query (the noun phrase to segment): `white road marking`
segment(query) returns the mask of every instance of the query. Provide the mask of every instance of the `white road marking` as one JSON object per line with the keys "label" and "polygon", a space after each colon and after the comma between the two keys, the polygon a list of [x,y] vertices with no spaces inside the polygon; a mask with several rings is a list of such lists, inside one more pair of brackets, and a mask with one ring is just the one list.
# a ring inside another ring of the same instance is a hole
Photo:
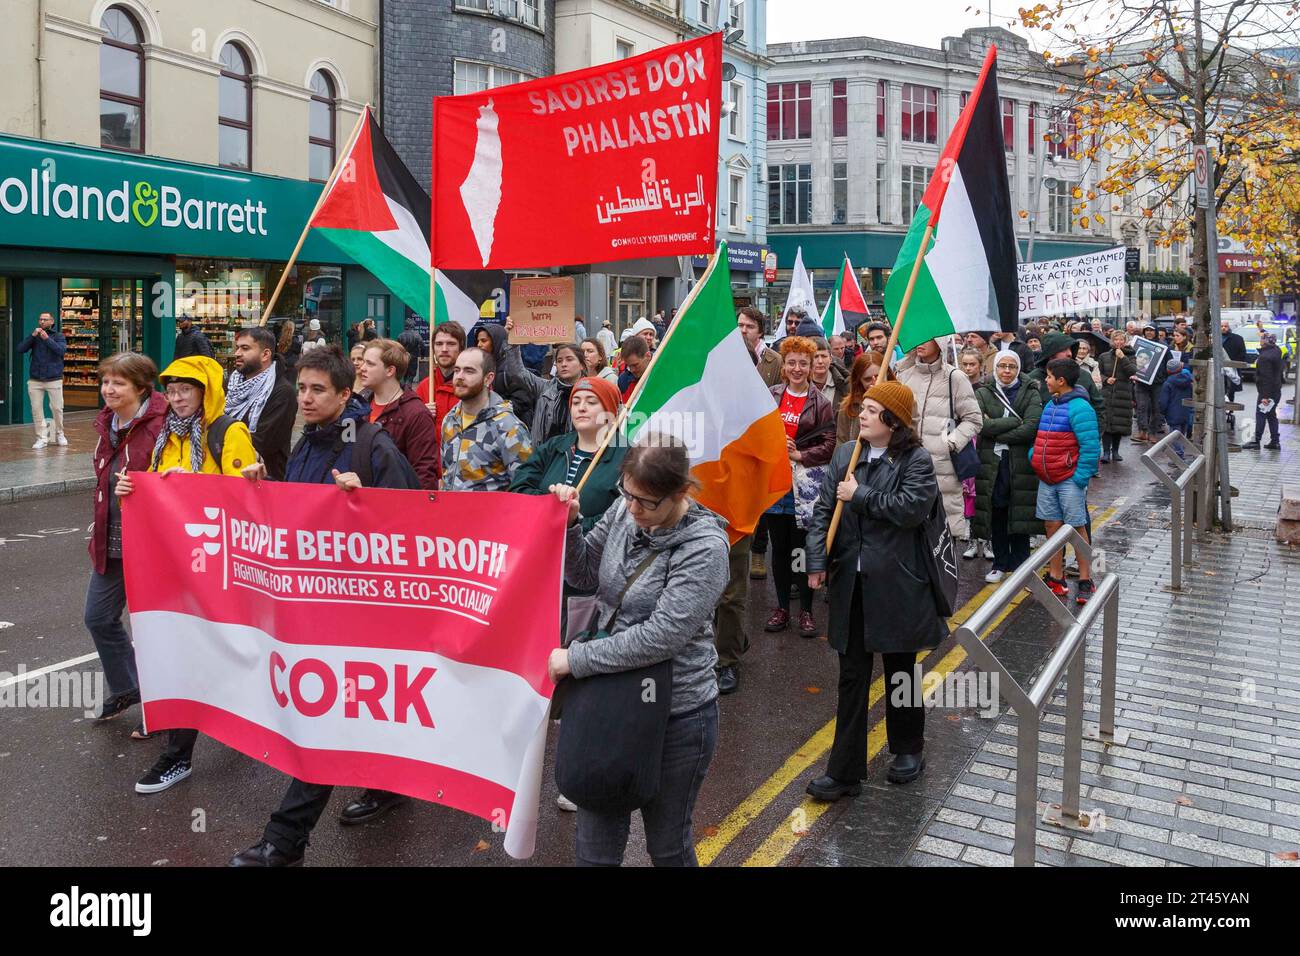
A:
{"label": "white road marking", "polygon": [[41,668],[0,679],[0,688],[5,687],[39,677],[52,672],[69,668],[93,660],[98,660],[98,653],[92,653]]}

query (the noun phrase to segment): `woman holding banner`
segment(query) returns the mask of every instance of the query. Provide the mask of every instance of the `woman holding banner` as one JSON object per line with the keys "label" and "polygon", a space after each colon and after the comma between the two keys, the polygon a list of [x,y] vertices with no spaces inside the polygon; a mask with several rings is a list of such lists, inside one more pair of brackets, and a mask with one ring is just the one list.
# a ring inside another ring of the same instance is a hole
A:
{"label": "woman holding banner", "polygon": [[[222,369],[212,358],[192,356],[173,361],[160,376],[169,408],[158,433],[147,470],[164,474],[176,471],[239,477],[243,468],[258,461],[247,425],[224,415],[225,396]],[[162,792],[190,775],[192,754],[199,733],[191,728],[167,731],[165,750],[154,765],[135,785],[136,792],[146,794]],[[115,490],[118,499],[126,499],[134,490],[130,474],[124,471],[119,476]]]}
{"label": "woman holding banner", "polygon": [[[162,395],[153,389],[158,370],[150,358],[126,351],[112,356],[100,363],[101,392],[105,405],[93,423],[99,436],[92,458],[96,481],[93,525],[89,543],[92,571],[85,604],[84,621],[101,660],[109,692],[95,723],[110,720],[140,701],[134,649],[121,620],[126,604],[122,551],[122,517],[116,486],[125,472],[146,470],[168,407]],[[131,735],[138,740],[148,736],[141,725]]]}
{"label": "woman holding banner", "polygon": [[[729,542],[722,519],[690,498],[695,484],[686,447],[666,435],[640,436],[625,457],[617,487],[622,498],[588,531],[582,530],[580,494],[569,484],[555,484],[551,490],[570,507],[565,566],[566,584],[576,589],[597,590],[596,615],[583,639],[551,652],[549,670],[552,681],[574,678],[564,697],[565,714],[557,756],[557,779],[577,805],[576,858],[579,866],[619,866],[623,859],[630,826],[630,809],[597,804],[565,781],[566,734],[579,734],[577,778],[598,792],[609,783],[598,769],[627,760],[653,763],[658,786],[646,803],[635,801],[644,820],[647,848],[655,866],[696,866],[691,819],[696,798],[716,746],[718,730],[716,659],[712,626],[714,610],[729,579]],[[615,676],[632,677],[628,693],[600,698],[609,708],[594,721],[575,721],[570,707],[585,695],[589,703]],[[636,753],[627,753],[619,733],[662,706],[667,711],[657,733]],[[641,673],[663,671],[669,688]]]}
{"label": "woman holding banner", "polygon": [[[902,784],[917,779],[923,768],[924,709],[915,671],[917,651],[937,646],[947,633],[931,592],[923,526],[941,495],[931,458],[911,426],[916,402],[911,389],[897,380],[879,383],[866,393],[860,418],[860,440],[867,445],[853,474],[845,477],[855,443],[840,445],[833,456],[807,535],[807,567],[812,587],[830,584],[829,643],[839,652],[840,672],[835,735],[825,774],[808,783],[807,792],[818,800],[831,801],[858,794],[867,771],[869,706],[874,654],[880,654],[886,689],[886,732],[893,759],[886,774],[889,782]],[[837,500],[845,503],[829,556],[825,544]]]}

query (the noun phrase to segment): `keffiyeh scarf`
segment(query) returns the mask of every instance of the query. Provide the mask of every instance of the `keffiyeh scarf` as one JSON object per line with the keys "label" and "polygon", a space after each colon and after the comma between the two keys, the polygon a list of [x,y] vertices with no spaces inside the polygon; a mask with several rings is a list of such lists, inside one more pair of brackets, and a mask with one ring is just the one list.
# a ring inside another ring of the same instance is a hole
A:
{"label": "keffiyeh scarf", "polygon": [[238,370],[231,373],[226,394],[225,413],[237,419],[246,421],[251,431],[255,431],[261,414],[274,386],[276,373],[274,363],[256,375],[245,379]]}
{"label": "keffiyeh scarf", "polygon": [[205,454],[203,441],[204,423],[202,409],[186,419],[178,417],[174,411],[169,410],[165,419],[164,426],[160,431],[151,457],[150,470],[156,470],[163,450],[170,436],[175,434],[184,445],[186,435],[190,437],[191,471],[196,474],[202,471]]}

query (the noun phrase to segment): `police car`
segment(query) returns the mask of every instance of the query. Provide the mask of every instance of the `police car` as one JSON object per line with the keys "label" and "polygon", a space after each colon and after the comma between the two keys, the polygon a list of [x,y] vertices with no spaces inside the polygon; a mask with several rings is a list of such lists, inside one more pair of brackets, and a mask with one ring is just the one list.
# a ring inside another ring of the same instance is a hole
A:
{"label": "police car", "polygon": [[[1296,370],[1297,344],[1297,329],[1295,324],[1273,321],[1262,322],[1263,330],[1275,334],[1283,359],[1283,382],[1292,382]],[[1259,354],[1261,327],[1254,323],[1239,325],[1231,330],[1242,336],[1246,347],[1246,360],[1251,367],[1241,370],[1245,377],[1254,379],[1254,367]]]}

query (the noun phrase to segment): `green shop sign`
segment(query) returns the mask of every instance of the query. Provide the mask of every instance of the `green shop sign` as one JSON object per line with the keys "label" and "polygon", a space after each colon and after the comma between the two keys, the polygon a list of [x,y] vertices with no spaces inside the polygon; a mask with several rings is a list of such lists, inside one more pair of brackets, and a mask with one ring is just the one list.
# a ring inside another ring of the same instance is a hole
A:
{"label": "green shop sign", "polygon": [[[0,245],[274,261],[286,261],[318,198],[320,184],[22,138],[0,135]],[[346,264],[352,261],[319,236],[309,235],[301,254],[303,261]]]}

